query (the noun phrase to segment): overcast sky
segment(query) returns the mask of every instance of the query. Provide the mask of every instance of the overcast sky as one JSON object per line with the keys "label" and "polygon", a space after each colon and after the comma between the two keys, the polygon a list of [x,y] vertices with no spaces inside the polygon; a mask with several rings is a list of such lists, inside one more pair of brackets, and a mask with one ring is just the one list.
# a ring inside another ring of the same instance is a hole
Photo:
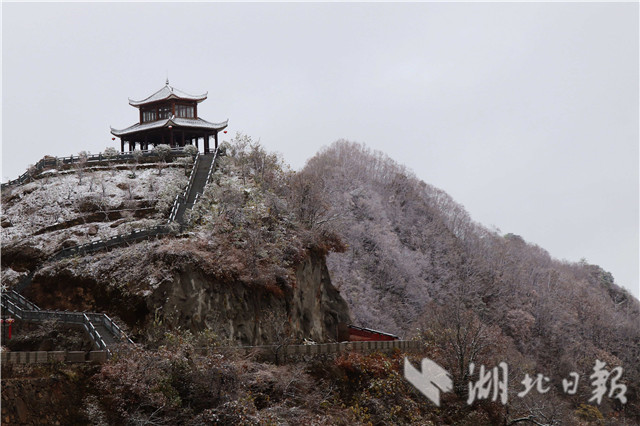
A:
{"label": "overcast sky", "polygon": [[612,272],[617,282],[638,296],[639,230],[638,3],[522,3],[318,4],[24,3],[2,4],[2,181],[15,178],[46,154],[62,156],[85,150],[96,153],[114,145],[108,127],[124,128],[138,121],[137,110],[128,105],[127,98],[141,99],[163,87],[167,74],[174,87],[196,95],[208,90],[209,98],[197,108],[201,118],[214,122],[229,119],[229,136],[239,131],[260,140],[267,149],[278,152],[296,169],[321,148],[340,138],[366,143],[409,167],[423,180],[446,191],[481,224],[516,234],[548,250],[555,258],[577,261],[583,258]]}

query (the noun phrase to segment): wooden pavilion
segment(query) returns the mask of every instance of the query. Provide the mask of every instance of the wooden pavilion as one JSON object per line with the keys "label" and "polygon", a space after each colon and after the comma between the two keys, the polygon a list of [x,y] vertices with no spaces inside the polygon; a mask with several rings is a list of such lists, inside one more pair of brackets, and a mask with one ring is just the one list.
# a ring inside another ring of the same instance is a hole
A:
{"label": "wooden pavilion", "polygon": [[212,123],[198,117],[198,104],[207,98],[207,93],[194,96],[181,91],[169,85],[169,80],[167,79],[165,86],[150,96],[140,101],[129,100],[129,104],[139,109],[139,122],[127,128],[120,130],[111,128],[111,133],[121,139],[121,151],[125,151],[125,143],[128,143],[129,151],[133,151],[138,143],[141,150],[149,149],[149,145],[167,144],[173,147],[182,147],[189,143],[199,148],[199,140],[203,139],[204,153],[210,152],[210,137],[214,137],[215,149],[218,145],[218,132],[226,128],[229,120],[219,123]]}

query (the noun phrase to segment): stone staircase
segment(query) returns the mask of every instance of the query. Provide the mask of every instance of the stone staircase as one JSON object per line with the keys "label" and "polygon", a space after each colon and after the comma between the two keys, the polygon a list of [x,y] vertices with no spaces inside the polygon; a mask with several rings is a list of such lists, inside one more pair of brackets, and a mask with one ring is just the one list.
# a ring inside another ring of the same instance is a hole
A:
{"label": "stone staircase", "polygon": [[188,186],[183,195],[179,196],[174,207],[175,212],[172,212],[170,219],[180,224],[184,224],[184,218],[186,211],[192,209],[203,192],[211,176],[217,154],[217,149],[214,153],[202,154],[197,157]]}
{"label": "stone staircase", "polygon": [[109,329],[105,326],[101,320],[97,319],[89,319],[93,325],[95,329],[102,338],[104,345],[108,347],[118,343],[114,336]]}

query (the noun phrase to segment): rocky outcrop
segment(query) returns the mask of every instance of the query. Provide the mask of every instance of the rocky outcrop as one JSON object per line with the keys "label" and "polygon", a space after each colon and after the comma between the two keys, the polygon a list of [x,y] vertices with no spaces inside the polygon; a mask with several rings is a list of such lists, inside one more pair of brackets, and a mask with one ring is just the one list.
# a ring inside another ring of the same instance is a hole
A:
{"label": "rocky outcrop", "polygon": [[47,255],[42,249],[25,244],[17,244],[5,244],[2,248],[2,264],[3,270],[8,267],[20,272],[30,271],[46,259]]}
{"label": "rocky outcrop", "polygon": [[25,296],[43,309],[58,310],[78,310],[104,312],[111,317],[124,322],[136,341],[154,341],[153,336],[162,336],[165,330],[178,329],[197,332],[209,329],[220,339],[247,345],[256,345],[310,339],[319,342],[344,341],[344,326],[351,322],[348,305],[336,288],[332,285],[324,253],[310,250],[280,276],[264,276],[259,280],[250,281],[242,275],[230,272],[221,273],[218,266],[227,265],[227,261],[209,252],[198,251],[197,246],[189,239],[140,243],[127,247],[53,262],[38,270],[31,284],[25,291]]}
{"label": "rocky outcrop", "polygon": [[273,343],[286,338],[302,339],[306,338],[318,341],[340,340],[338,334],[342,327],[350,321],[348,306],[331,282],[323,254],[311,253],[296,269],[296,282],[294,286],[260,285],[246,284],[242,282],[222,282],[209,278],[196,268],[190,266],[175,274],[172,280],[168,280],[159,286],[147,300],[150,310],[166,324],[179,325],[197,331],[209,328],[221,337],[237,341],[242,344],[255,345]]}

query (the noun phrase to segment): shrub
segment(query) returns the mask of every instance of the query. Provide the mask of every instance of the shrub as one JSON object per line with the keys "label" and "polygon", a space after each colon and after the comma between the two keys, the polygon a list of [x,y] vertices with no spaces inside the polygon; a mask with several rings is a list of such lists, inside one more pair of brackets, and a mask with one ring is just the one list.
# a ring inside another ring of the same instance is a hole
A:
{"label": "shrub", "polygon": [[195,157],[195,156],[198,152],[198,148],[196,146],[192,145],[187,145],[184,147],[184,151],[185,153]]}

